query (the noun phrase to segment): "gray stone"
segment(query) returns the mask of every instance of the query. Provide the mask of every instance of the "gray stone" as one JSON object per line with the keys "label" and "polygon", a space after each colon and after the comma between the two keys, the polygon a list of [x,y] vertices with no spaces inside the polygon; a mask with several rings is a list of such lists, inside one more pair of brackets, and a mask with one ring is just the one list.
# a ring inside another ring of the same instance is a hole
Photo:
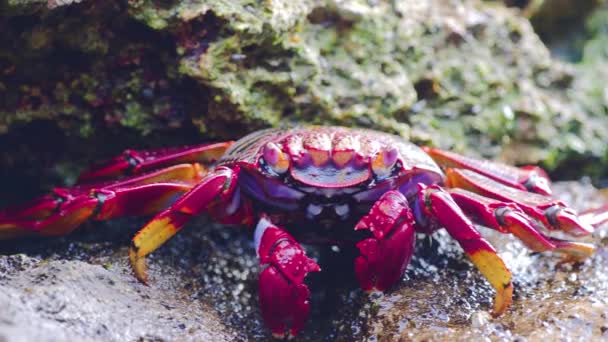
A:
{"label": "gray stone", "polygon": [[[203,220],[195,222],[149,257],[151,279],[149,286],[141,285],[131,274],[127,259],[128,239],[144,221],[138,220],[118,220],[107,223],[95,223],[66,238],[2,243],[0,251],[0,341],[104,341],[197,340],[264,340],[270,337],[261,319],[257,301],[257,262],[250,235],[247,230],[211,224]],[[608,305],[608,244],[605,230],[599,230],[592,240],[598,242],[598,253],[580,265],[559,264],[559,256],[532,254],[513,238],[482,229],[498,250],[512,271],[516,288],[514,305],[505,315],[495,319],[489,316],[494,291],[467,260],[455,242],[442,232],[430,237],[419,236],[416,254],[401,283],[386,293],[368,295],[359,290],[352,276],[351,260],[348,251],[337,253],[328,248],[311,247],[308,252],[321,263],[323,271],[308,278],[312,291],[312,312],[310,321],[298,340],[307,341],[467,340],[482,337],[489,340],[512,340],[518,338],[534,341],[550,338],[597,340],[606,337]],[[576,207],[597,205],[606,199],[586,181],[555,184],[558,195]]]}

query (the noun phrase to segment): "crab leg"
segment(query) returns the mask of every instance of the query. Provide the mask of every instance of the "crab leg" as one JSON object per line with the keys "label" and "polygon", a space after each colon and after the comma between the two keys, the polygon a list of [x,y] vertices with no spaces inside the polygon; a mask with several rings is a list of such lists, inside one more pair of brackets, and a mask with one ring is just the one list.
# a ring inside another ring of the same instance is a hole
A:
{"label": "crab leg", "polygon": [[513,286],[511,280],[511,274],[504,262],[497,254],[496,250],[481,236],[472,223],[454,201],[449,193],[436,186],[425,186],[419,183],[420,191],[416,203],[424,214],[438,222],[460,245],[469,258],[489,282],[496,291],[493,314],[497,316],[502,314],[512,303]]}
{"label": "crab leg", "polygon": [[582,260],[590,256],[594,250],[593,244],[561,240],[545,236],[536,227],[533,221],[514,203],[506,203],[492,199],[461,189],[451,189],[449,192],[454,200],[459,206],[471,218],[476,222],[504,233],[511,233],[521,240],[527,247],[536,252],[541,252],[552,250],[566,254],[568,258],[577,261]]}
{"label": "crab leg", "polygon": [[259,277],[259,299],[264,320],[271,330],[274,338],[294,337],[302,330],[310,312],[309,301],[310,292],[303,280],[308,273],[320,271],[320,268],[315,261],[307,257],[303,249],[294,238],[282,229],[272,224],[267,217],[262,217],[257,225],[254,236],[257,253],[260,259],[260,265],[265,267]]}
{"label": "crab leg", "polygon": [[449,169],[446,171],[447,181],[447,186],[451,188],[462,188],[479,194],[488,197],[500,200],[504,202],[511,202],[515,203],[529,216],[543,223],[543,225],[549,229],[556,230],[561,230],[573,236],[579,236],[591,234],[594,229],[592,225],[579,219],[576,212],[572,209],[568,207],[562,202],[546,196],[527,192],[506,186],[480,174],[469,170],[459,169]]}
{"label": "crab leg", "polygon": [[544,195],[551,195],[550,181],[545,171],[537,166],[525,166],[520,168],[486,160],[481,160],[464,156],[451,152],[423,146],[423,150],[428,154],[443,168],[458,168],[467,169],[495,180],[496,181],[520,190],[533,192]]}
{"label": "crab leg", "polygon": [[[180,230],[191,217],[207,210],[218,202],[225,203],[231,203],[236,187],[239,168],[230,169],[225,167],[219,167],[205,176],[201,181],[188,192],[182,196],[168,208],[158,214],[141,229],[134,237],[129,251],[130,261],[136,277],[143,283],[147,283],[145,256],[154,251]],[[235,214],[239,209],[238,205],[233,205],[227,215]]]}
{"label": "crab leg", "polygon": [[587,210],[580,214],[579,217],[583,222],[586,222],[596,228],[608,223],[608,204],[598,208]]}
{"label": "crab leg", "polygon": [[361,254],[355,261],[355,273],[361,288],[367,291],[374,290],[383,291],[396,283],[404,273],[414,251],[415,235],[415,222],[413,214],[404,195],[397,191],[389,191],[376,201],[369,213],[360,220],[354,230],[369,230],[372,236],[356,244]]}
{"label": "crab leg", "polygon": [[64,235],[72,231],[88,219],[103,220],[125,216],[147,215],[158,211],[165,206],[177,195],[188,191],[200,176],[201,169],[199,164],[182,164],[146,174],[126,178],[118,181],[94,183],[68,188],[55,188],[51,195],[41,196],[27,204],[6,209],[0,212],[0,239],[31,235],[42,235],[47,236]]}
{"label": "crab leg", "polygon": [[233,142],[223,142],[219,143],[204,144],[193,146],[144,150],[125,150],[122,154],[107,161],[94,166],[79,176],[78,183],[82,183],[120,177],[120,176],[141,174],[143,172],[183,163],[201,163],[207,165],[219,159]]}

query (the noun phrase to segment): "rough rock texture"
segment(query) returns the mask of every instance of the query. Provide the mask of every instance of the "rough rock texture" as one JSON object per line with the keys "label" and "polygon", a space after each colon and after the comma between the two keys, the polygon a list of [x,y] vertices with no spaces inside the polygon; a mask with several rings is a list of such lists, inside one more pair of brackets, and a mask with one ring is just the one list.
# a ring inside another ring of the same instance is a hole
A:
{"label": "rough rock texture", "polygon": [[[2,288],[0,322],[0,334],[4,341],[71,341],[92,339],[102,341],[118,340],[159,339],[182,336],[193,340],[228,339],[236,335],[219,320],[213,309],[201,302],[193,302],[191,298],[175,291],[175,284],[168,288],[163,286],[171,281],[161,281],[152,288],[137,286],[131,275],[120,268],[107,269],[100,265],[71,260],[44,261],[21,254],[2,258],[3,268]],[[171,278],[170,271],[163,275]]]}
{"label": "rough rock texture", "polygon": [[[141,340],[264,340],[270,337],[262,322],[257,302],[257,274],[259,270],[250,236],[246,231],[211,225],[202,221],[192,224],[149,258],[151,279],[149,288],[133,279],[127,264],[127,249],[129,238],[141,224],[141,220],[119,220],[111,223],[90,224],[71,237],[14,243],[2,242],[0,248],[0,341],[51,341],[74,340],[108,341]],[[510,340],[521,337],[531,341],[560,337],[589,340],[606,339],[608,307],[608,245],[606,230],[599,231],[593,239],[598,245],[598,252],[589,260],[579,265],[560,265],[558,257],[549,254],[532,255],[515,239],[484,230],[514,273],[516,289],[514,307],[498,320],[489,317],[493,291],[463,255],[457,244],[443,233],[435,234],[432,239],[420,235],[415,256],[401,283],[387,293],[369,296],[358,289],[352,273],[352,255],[345,251],[339,253],[323,248],[311,247],[308,252],[323,266],[323,272],[308,277],[312,292],[312,318],[298,340],[374,341],[379,340],[452,341],[483,337],[496,340]],[[568,201],[580,205],[594,205],[606,200],[587,181],[558,184],[558,193]]]}
{"label": "rough rock texture", "polygon": [[[107,156],[125,147],[157,146],[198,141],[202,139],[235,138],[258,128],[283,124],[314,123],[367,126],[397,133],[413,140],[520,163],[541,162],[550,169],[561,167],[566,171],[574,159],[596,177],[607,171],[605,138],[608,134],[608,118],[605,98],[586,91],[595,88],[602,78],[552,58],[525,18],[497,3],[446,0],[386,2],[344,1],[207,1],[201,0],[74,1],[0,1],[0,48],[0,162],[5,165],[0,180],[22,177],[23,183],[32,183],[30,194],[54,177],[62,181],[72,176],[77,164]],[[587,57],[606,61],[605,53]]]}
{"label": "rough rock texture", "polygon": [[[371,323],[370,334],[379,340],[446,341],[466,341],[480,338],[506,341],[523,339],[527,341],[570,340],[598,341],[608,337],[608,227],[598,230],[591,240],[598,244],[596,255],[579,265],[561,264],[559,255],[541,254],[531,254],[517,239],[485,229],[481,231],[497,248],[513,274],[515,287],[514,304],[511,310],[497,319],[492,319],[488,312],[493,293],[488,284],[480,280],[479,274],[472,272],[469,265],[462,259],[460,250],[451,242],[438,238],[429,251],[424,249],[414,261],[415,266],[408,269],[403,285],[394,291],[378,298],[375,302],[378,310]],[[597,192],[586,182],[565,182],[557,185],[558,197],[577,206],[594,206],[607,201],[608,197]]]}
{"label": "rough rock texture", "polygon": [[[517,163],[540,162],[561,177],[579,177],[585,174],[600,180],[607,178],[608,96],[605,84],[608,65],[606,4],[590,15],[571,63],[554,59],[523,16],[495,2],[445,0],[388,2],[374,1],[224,1],[180,0],[88,1],[0,0],[0,205],[24,200],[53,184],[70,183],[86,163],[131,147],[150,147],[237,137],[262,127],[303,123],[342,124],[378,128],[421,142]],[[126,260],[127,242],[144,221],[127,219],[86,225],[70,238],[0,243],[0,341],[115,340],[263,340],[270,336],[261,321],[256,294],[258,268],[249,234],[203,222],[194,223],[151,257],[151,287],[141,285],[132,278]],[[488,318],[492,291],[445,234],[419,239],[417,253],[401,284],[386,294],[369,297],[356,288],[351,269],[351,251],[336,252],[328,248],[313,248],[308,252],[322,263],[325,271],[310,277],[313,307],[312,318],[300,340],[455,340],[478,337],[509,340],[521,337],[534,341],[561,336],[589,340],[606,338],[608,254],[606,236],[598,233],[599,252],[584,264],[572,267],[558,264],[557,257],[530,254],[512,239],[483,231],[491,236],[514,272],[517,289],[514,309],[498,320]],[[589,206],[592,188],[585,182],[560,186],[562,195],[582,193],[571,201],[580,207]]]}

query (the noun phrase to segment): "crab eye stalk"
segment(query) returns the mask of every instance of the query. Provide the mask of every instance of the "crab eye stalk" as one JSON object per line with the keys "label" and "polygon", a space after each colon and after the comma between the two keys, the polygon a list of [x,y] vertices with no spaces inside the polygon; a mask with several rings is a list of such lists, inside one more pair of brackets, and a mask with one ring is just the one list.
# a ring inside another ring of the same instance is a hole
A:
{"label": "crab eye stalk", "polygon": [[264,146],[263,153],[263,158],[267,164],[272,170],[278,174],[283,174],[289,169],[290,163],[289,157],[283,152],[281,150],[275,143],[269,142]]}
{"label": "crab eye stalk", "polygon": [[399,154],[396,148],[393,147],[384,149],[377,154],[373,159],[371,163],[371,168],[375,175],[380,178],[384,178],[390,175],[397,160]]}

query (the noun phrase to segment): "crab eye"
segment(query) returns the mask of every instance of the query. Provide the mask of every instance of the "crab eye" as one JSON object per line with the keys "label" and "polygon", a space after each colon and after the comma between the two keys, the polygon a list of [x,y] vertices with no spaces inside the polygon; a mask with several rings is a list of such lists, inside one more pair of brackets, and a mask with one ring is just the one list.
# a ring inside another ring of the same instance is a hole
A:
{"label": "crab eye", "polygon": [[383,178],[389,176],[392,171],[395,164],[397,160],[399,154],[396,148],[395,147],[384,149],[377,154],[372,160],[371,165],[372,170],[377,177]]}
{"label": "crab eye", "polygon": [[289,157],[284,153],[281,150],[275,143],[269,142],[264,146],[263,153],[263,157],[268,166],[275,172],[278,174],[282,174],[286,172],[289,168],[290,164]]}

